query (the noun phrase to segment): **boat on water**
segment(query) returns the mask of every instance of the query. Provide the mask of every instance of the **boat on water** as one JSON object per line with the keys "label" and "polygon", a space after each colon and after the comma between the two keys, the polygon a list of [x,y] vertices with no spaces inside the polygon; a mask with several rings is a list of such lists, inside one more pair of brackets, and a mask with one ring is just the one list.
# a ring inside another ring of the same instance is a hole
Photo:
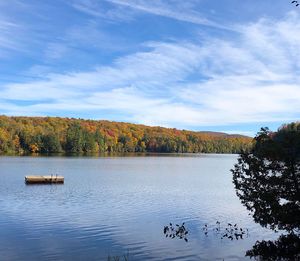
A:
{"label": "boat on water", "polygon": [[25,183],[28,184],[54,184],[52,183],[59,184],[63,184],[64,182],[64,178],[63,176],[53,175],[48,175],[44,176],[40,175],[41,176],[25,176]]}

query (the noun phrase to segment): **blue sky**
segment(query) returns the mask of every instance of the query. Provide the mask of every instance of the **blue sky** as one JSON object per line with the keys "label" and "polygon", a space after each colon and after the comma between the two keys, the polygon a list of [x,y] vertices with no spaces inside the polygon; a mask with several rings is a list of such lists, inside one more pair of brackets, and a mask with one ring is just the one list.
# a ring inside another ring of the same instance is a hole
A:
{"label": "blue sky", "polygon": [[0,0],[0,115],[55,116],[113,120],[186,129],[220,131],[253,135],[264,125],[274,129],[285,123],[300,119],[300,10],[286,0],[155,0]]}

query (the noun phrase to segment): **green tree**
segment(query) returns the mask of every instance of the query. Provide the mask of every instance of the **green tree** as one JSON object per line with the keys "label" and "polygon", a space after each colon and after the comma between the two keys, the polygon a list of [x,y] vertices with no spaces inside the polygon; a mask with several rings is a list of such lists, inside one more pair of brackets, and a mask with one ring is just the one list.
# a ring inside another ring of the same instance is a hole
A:
{"label": "green tree", "polygon": [[47,134],[49,135],[44,135],[42,138],[42,144],[43,142],[42,148],[42,152],[53,153],[57,152],[61,152],[62,150],[62,149],[58,136],[54,134]]}
{"label": "green tree", "polygon": [[267,128],[263,128],[255,138],[256,144],[250,152],[241,154],[235,167],[232,171],[233,173],[233,179],[237,194],[243,203],[253,214],[254,220],[263,226],[275,229],[285,229],[289,231],[293,231],[299,229],[300,225],[300,196],[299,192],[300,176],[300,129],[291,131],[286,128],[282,128],[276,133],[271,133]]}
{"label": "green tree", "polygon": [[[241,201],[251,213],[255,221],[265,227],[268,227],[274,230],[285,230],[292,235],[299,237],[300,229],[300,195],[299,191],[300,177],[300,124],[290,124],[282,127],[276,132],[270,132],[268,128],[262,128],[255,138],[255,144],[249,152],[243,153],[239,156],[237,163],[232,171],[233,175],[233,182],[235,186],[236,192]],[[256,250],[260,248],[256,245]],[[272,247],[277,245],[273,243]]]}
{"label": "green tree", "polygon": [[85,130],[83,131],[82,132],[82,150],[85,152],[95,152],[96,150],[96,143],[95,138],[93,134]]}
{"label": "green tree", "polygon": [[82,152],[83,150],[83,133],[80,124],[76,123],[72,124],[71,124],[67,130],[66,139],[66,151],[69,152]]}
{"label": "green tree", "polygon": [[107,148],[105,141],[105,138],[98,129],[95,133],[95,141],[96,141],[98,145],[98,149],[100,152],[104,152],[108,149]]}

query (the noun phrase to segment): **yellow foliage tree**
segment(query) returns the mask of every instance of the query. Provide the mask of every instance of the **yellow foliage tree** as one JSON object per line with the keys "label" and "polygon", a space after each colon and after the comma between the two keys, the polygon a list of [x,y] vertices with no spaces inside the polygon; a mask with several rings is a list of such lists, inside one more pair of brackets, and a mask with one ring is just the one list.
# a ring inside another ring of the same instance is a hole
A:
{"label": "yellow foliage tree", "polygon": [[37,144],[30,144],[29,147],[29,149],[31,153],[35,153],[39,152],[39,148]]}

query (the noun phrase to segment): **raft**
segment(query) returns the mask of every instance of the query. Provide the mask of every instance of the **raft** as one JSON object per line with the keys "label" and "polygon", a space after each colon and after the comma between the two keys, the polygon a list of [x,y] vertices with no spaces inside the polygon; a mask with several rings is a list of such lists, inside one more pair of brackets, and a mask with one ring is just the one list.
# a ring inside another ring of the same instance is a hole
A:
{"label": "raft", "polygon": [[64,177],[62,176],[53,175],[49,175],[47,176],[25,176],[25,183],[28,184],[45,184],[60,183],[60,184],[64,183]]}

